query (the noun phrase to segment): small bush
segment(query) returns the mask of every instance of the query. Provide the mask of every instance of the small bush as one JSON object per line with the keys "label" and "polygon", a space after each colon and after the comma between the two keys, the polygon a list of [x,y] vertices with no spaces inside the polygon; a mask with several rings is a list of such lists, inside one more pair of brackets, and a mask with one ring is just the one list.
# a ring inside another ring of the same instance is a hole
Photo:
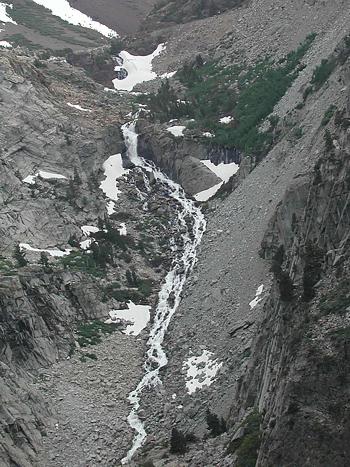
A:
{"label": "small bush", "polygon": [[311,81],[311,84],[315,86],[316,89],[320,89],[323,85],[328,79],[333,72],[336,66],[336,61],[333,57],[329,59],[323,59],[320,65],[315,68]]}
{"label": "small bush", "polygon": [[325,148],[327,152],[331,152],[334,148],[333,139],[333,137],[331,133],[327,128],[325,131],[324,138],[325,144]]}
{"label": "small bush", "polygon": [[255,467],[261,442],[261,432],[260,428],[261,420],[261,416],[256,410],[248,416],[247,417],[242,424],[244,431],[244,436],[240,439],[232,441],[229,445],[227,452],[231,454],[235,453],[237,456],[236,467]]}
{"label": "small bush", "polygon": [[337,109],[338,108],[334,105],[331,105],[326,111],[322,120],[321,123],[322,126],[326,126],[330,121],[335,113]]}
{"label": "small bush", "polygon": [[227,429],[225,420],[221,417],[221,420],[216,414],[212,413],[209,409],[207,409],[206,416],[206,420],[207,424],[212,436],[216,437],[226,432]]}
{"label": "small bush", "polygon": [[173,428],[172,430],[170,444],[170,452],[174,454],[184,454],[187,450],[187,443],[185,435],[179,430],[177,428]]}
{"label": "small bush", "polygon": [[89,345],[96,345],[102,341],[102,336],[111,334],[117,330],[118,326],[115,324],[107,324],[98,320],[96,320],[89,323],[85,323],[80,325],[77,331],[77,341],[81,347],[85,347]]}

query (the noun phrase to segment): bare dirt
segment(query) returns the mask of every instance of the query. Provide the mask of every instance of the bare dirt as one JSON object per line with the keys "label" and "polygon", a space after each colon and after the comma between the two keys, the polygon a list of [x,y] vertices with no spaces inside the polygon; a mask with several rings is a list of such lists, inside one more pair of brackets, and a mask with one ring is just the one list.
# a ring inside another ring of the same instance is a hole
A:
{"label": "bare dirt", "polygon": [[69,3],[74,7],[102,23],[117,31],[121,35],[130,34],[138,31],[141,22],[150,11],[157,0],[73,0]]}

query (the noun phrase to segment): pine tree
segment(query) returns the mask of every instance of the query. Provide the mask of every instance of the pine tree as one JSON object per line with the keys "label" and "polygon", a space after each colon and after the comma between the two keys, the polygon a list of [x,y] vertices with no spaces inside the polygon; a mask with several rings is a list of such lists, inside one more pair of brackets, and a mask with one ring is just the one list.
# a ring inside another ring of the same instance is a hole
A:
{"label": "pine tree", "polygon": [[209,409],[207,409],[206,416],[206,421],[209,429],[211,433],[214,437],[221,435],[223,433],[227,430],[225,421],[221,416],[221,420],[216,414],[212,413]]}
{"label": "pine tree", "polygon": [[41,252],[40,259],[40,264],[41,264],[45,267],[43,268],[48,268],[49,266],[49,262],[47,254],[45,252]]}
{"label": "pine tree", "polygon": [[183,433],[175,428],[172,429],[170,444],[170,452],[176,454],[174,453],[182,454],[186,452],[187,448],[187,443],[186,438]]}
{"label": "pine tree", "polygon": [[28,263],[25,254],[21,249],[19,245],[20,244],[17,244],[14,251],[14,255],[13,255],[17,262],[19,267],[23,267],[27,265]]}

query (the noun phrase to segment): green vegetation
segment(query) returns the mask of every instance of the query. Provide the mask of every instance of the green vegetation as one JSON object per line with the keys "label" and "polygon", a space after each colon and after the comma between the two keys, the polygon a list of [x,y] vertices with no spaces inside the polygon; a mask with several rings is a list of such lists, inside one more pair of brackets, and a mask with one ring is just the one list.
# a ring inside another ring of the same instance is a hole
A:
{"label": "green vegetation", "polygon": [[77,252],[72,252],[68,255],[61,258],[59,258],[64,268],[77,272],[85,272],[92,275],[97,277],[101,277],[104,273],[103,269],[95,262],[94,256],[85,252],[79,251],[75,251]]}
{"label": "green vegetation", "polygon": [[319,90],[328,79],[334,70],[336,66],[337,62],[335,58],[331,58],[329,59],[323,59],[320,65],[315,69],[311,80],[311,84],[314,86],[314,90]]}
{"label": "green vegetation", "polygon": [[16,260],[19,267],[23,267],[27,265],[28,263],[27,259],[26,258],[25,252],[21,250],[21,249],[18,243],[15,247],[13,256],[15,260]]}
{"label": "green vegetation", "polygon": [[339,341],[350,341],[350,326],[343,328],[331,332],[332,337],[333,337]]}
{"label": "green vegetation", "polygon": [[79,360],[82,362],[86,362],[87,360],[88,359],[96,361],[98,359],[96,355],[96,354],[87,352],[80,355]]}
{"label": "green vegetation", "polygon": [[331,105],[326,111],[322,120],[321,123],[322,126],[326,126],[330,121],[334,115],[337,109],[338,108],[334,105]]}
{"label": "green vegetation", "polygon": [[[145,101],[148,105],[154,117],[164,122],[172,118],[186,117],[195,119],[191,126],[202,132],[207,130],[216,136],[210,139],[210,143],[237,149],[248,155],[254,155],[260,158],[267,152],[272,143],[272,135],[268,132],[261,132],[259,128],[264,119],[272,112],[274,107],[291,85],[301,69],[301,61],[315,38],[315,34],[310,34],[297,50],[288,54],[283,61],[277,64],[267,57],[246,70],[241,66],[220,67],[217,63],[211,62],[205,63],[197,58],[194,64],[185,66],[177,73],[177,77],[187,89],[183,100],[179,99],[174,89],[170,87],[169,83],[164,83],[158,93],[149,95]],[[220,123],[220,118],[231,114],[234,119],[230,124]]]}
{"label": "green vegetation", "polygon": [[333,137],[331,133],[327,128],[324,135],[325,148],[327,152],[331,152],[334,148],[333,141]]}
{"label": "green vegetation", "polygon": [[341,315],[345,314],[350,306],[350,279],[344,279],[336,285],[336,287],[321,297],[320,302],[319,308],[322,314],[327,315],[332,314],[336,314]]}
{"label": "green vegetation", "polygon": [[220,419],[215,413],[213,413],[208,409],[207,408],[206,416],[206,420],[208,427],[209,430],[212,436],[216,437],[226,432],[227,430],[226,423],[222,416]]}
{"label": "green vegetation", "polygon": [[[13,2],[13,8],[7,7],[7,12],[17,23],[43,35],[52,37],[58,40],[85,47],[104,43],[103,37],[97,32],[90,29],[77,26],[68,23],[56,16],[52,15],[48,9],[31,1],[26,0],[20,3]],[[76,35],[75,37],[69,37],[65,32],[70,32]],[[33,45],[29,40],[26,44],[17,44],[31,46]]]}
{"label": "green vegetation", "polygon": [[0,273],[11,273],[12,270],[13,272],[14,267],[12,263],[7,259],[0,255]]}
{"label": "green vegetation", "polygon": [[181,431],[176,428],[173,428],[172,430],[170,442],[170,452],[173,453],[182,454],[186,452],[187,450],[187,443],[186,436]]}
{"label": "green vegetation", "polygon": [[98,320],[96,320],[89,323],[85,323],[80,325],[77,331],[77,341],[81,347],[86,347],[89,345],[95,345],[101,342],[104,335],[109,335],[116,331],[119,327],[115,324],[107,324]]}
{"label": "green vegetation", "polygon": [[255,467],[261,442],[261,432],[260,428],[261,420],[261,416],[256,409],[255,411],[248,415],[242,424],[244,430],[244,434],[242,438],[232,441],[228,447],[228,453],[237,455],[237,460],[235,465],[238,467]]}

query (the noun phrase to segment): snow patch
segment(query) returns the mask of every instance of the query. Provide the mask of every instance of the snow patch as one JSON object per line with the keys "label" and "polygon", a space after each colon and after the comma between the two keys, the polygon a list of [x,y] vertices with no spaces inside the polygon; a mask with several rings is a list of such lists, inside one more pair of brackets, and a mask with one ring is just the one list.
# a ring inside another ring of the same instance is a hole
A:
{"label": "snow patch", "polygon": [[94,226],[85,225],[80,227],[83,233],[85,236],[89,236],[92,233],[96,233],[100,231],[100,229],[99,228]]}
{"label": "snow patch", "polygon": [[40,249],[31,247],[29,244],[24,243],[20,243],[20,249],[22,250],[24,249],[28,251],[41,253],[42,252],[49,254],[50,256],[57,257],[62,257],[70,254],[71,250],[69,249],[64,250],[50,249]]}
{"label": "snow patch", "polygon": [[101,182],[100,187],[105,194],[110,200],[107,204],[107,211],[109,215],[113,214],[115,211],[115,203],[118,199],[118,195],[122,192],[118,189],[116,180],[130,171],[123,168],[122,159],[121,154],[111,155],[104,163],[103,166],[105,174],[105,180]]}
{"label": "snow patch", "polygon": [[187,127],[183,126],[177,125],[179,126],[175,126],[167,128],[167,131],[174,135],[176,137],[182,137],[183,135],[183,133],[186,128]]}
{"label": "snow patch", "polygon": [[205,137],[210,138],[214,138],[215,136],[213,133],[209,132],[204,132],[201,134]]}
{"label": "snow patch", "polygon": [[226,116],[221,118],[220,118],[219,122],[223,124],[227,124],[231,123],[234,119],[234,117],[230,116]]}
{"label": "snow patch", "polygon": [[131,323],[126,328],[123,332],[128,335],[136,336],[140,334],[142,330],[146,327],[150,319],[150,306],[142,305],[135,305],[131,300],[128,304],[128,309],[120,310],[113,310],[109,312],[110,318],[105,322],[108,324],[114,323],[119,320],[123,320]]}
{"label": "snow patch", "polygon": [[123,79],[114,78],[113,82],[114,88],[121,91],[132,91],[134,87],[138,84],[152,80],[158,77],[157,73],[152,70],[152,63],[153,59],[162,53],[166,48],[165,44],[160,44],[152,54],[145,56],[135,56],[126,51],[120,52],[119,56],[122,60],[122,65],[118,65],[114,68],[116,72],[120,72],[125,69],[128,75]]}
{"label": "snow patch", "polygon": [[127,234],[127,230],[126,225],[125,223],[121,223],[120,226],[121,227],[117,230],[119,230],[119,234],[122,236],[126,236]]}
{"label": "snow patch", "polygon": [[59,17],[65,21],[71,24],[80,26],[98,31],[101,34],[107,37],[118,37],[118,33],[113,30],[95,20],[76,9],[71,7],[70,3],[66,0],[32,0],[36,3],[43,6],[49,10],[50,10],[52,14]]}
{"label": "snow patch", "polygon": [[0,47],[7,48],[12,48],[12,44],[8,43],[10,42],[4,41],[0,41]]}
{"label": "snow patch", "polygon": [[195,199],[200,202],[204,202],[208,200],[213,196],[214,196],[223,184],[223,182],[218,183],[220,184],[215,185],[212,187],[196,194],[194,196]]}
{"label": "snow patch", "polygon": [[160,76],[161,78],[166,79],[173,77],[177,72],[178,71],[171,71],[173,72],[168,72],[161,75]]}
{"label": "snow patch", "polygon": [[73,108],[83,112],[90,112],[88,113],[93,112],[89,109],[86,109],[82,107],[79,105],[72,104],[68,102],[67,105]]}
{"label": "snow patch", "polygon": [[11,22],[9,23],[17,24],[9,15],[7,12],[7,7],[11,9],[13,8],[13,5],[2,2],[0,2],[0,22],[6,23]]}
{"label": "snow patch", "polygon": [[261,297],[264,291],[264,286],[263,284],[259,286],[256,292],[256,296],[255,297],[249,304],[250,308],[253,309],[257,306],[259,302],[263,300],[263,297]]}
{"label": "snow patch", "polygon": [[201,356],[195,357],[191,357],[186,361],[184,362],[183,367],[186,371],[186,385],[188,394],[193,394],[197,389],[201,389],[205,386],[210,386],[213,382],[219,369],[221,368],[222,364],[217,361],[218,360],[212,358],[213,354],[211,351],[204,350]]}
{"label": "snow patch", "polygon": [[67,179],[67,177],[60,174],[50,172],[41,170],[40,171],[33,175],[29,175],[25,178],[22,181],[29,184],[35,184],[35,180],[38,176],[44,179]]}
{"label": "snow patch", "polygon": [[240,166],[233,162],[231,163],[226,164],[222,162],[220,164],[216,165],[212,162],[209,160],[201,160],[201,162],[205,165],[223,181],[228,182],[231,177],[238,171],[239,167]]}

